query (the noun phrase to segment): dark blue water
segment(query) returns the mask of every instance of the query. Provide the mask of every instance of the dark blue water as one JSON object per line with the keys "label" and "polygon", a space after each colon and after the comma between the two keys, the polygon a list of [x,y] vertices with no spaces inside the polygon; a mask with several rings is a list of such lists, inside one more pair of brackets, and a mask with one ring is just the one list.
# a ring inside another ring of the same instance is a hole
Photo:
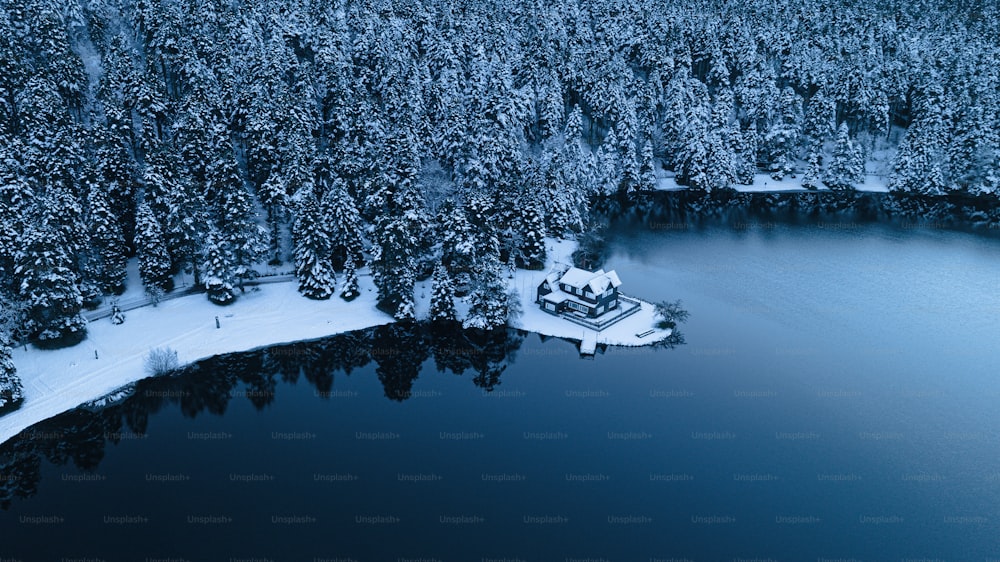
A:
{"label": "dark blue water", "polygon": [[609,349],[592,360],[580,359],[573,343],[512,332],[489,337],[398,326],[206,362],[174,378],[141,382],[132,398],[98,412],[79,410],[41,424],[1,448],[0,558],[39,559],[336,560],[558,560],[909,559],[986,560],[1000,557],[1000,359],[997,281],[1000,277],[1000,243],[957,232],[832,223],[795,226],[761,223],[703,229],[620,227],[612,230],[608,267],[619,270],[626,292],[652,300],[681,298],[692,317],[682,328],[686,344],[669,349]]}

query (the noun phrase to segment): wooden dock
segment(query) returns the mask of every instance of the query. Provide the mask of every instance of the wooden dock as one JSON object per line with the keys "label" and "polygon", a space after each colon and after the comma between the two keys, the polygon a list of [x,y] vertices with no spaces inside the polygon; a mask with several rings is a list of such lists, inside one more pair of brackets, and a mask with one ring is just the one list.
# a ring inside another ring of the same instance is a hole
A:
{"label": "wooden dock", "polygon": [[597,333],[589,330],[583,333],[583,338],[580,345],[580,351],[581,355],[593,356],[596,352],[597,340]]}

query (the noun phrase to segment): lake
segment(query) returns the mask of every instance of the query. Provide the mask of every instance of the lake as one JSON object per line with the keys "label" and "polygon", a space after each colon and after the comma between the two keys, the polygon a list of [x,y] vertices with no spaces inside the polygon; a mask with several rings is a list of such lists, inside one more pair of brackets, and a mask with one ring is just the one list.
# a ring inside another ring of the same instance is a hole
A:
{"label": "lake", "polygon": [[78,409],[33,427],[0,448],[0,559],[371,560],[888,560],[911,559],[984,560],[1000,557],[1000,291],[1000,242],[993,238],[942,229],[815,219],[790,223],[752,219],[739,222],[618,221],[608,229],[605,267],[618,270],[626,293],[652,301],[681,299],[692,317],[680,327],[686,343],[667,349],[607,349],[591,360],[580,358],[574,343],[511,331],[487,335],[433,331],[423,325],[387,327],[203,362],[173,377],[139,382],[131,397],[104,408]]}

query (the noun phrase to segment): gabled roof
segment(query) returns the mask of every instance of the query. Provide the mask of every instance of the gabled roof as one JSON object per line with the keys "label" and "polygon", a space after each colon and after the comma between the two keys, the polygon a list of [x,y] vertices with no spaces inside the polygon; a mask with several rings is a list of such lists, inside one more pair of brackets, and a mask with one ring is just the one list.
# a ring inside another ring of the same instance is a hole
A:
{"label": "gabled roof", "polygon": [[620,279],[615,271],[606,272],[602,269],[592,272],[574,267],[570,267],[562,276],[559,282],[582,290],[584,287],[588,287],[593,293],[598,294],[602,293],[610,287],[615,288],[621,285]]}
{"label": "gabled roof", "polygon": [[567,300],[570,296],[564,292],[559,290],[555,290],[550,293],[546,294],[541,297],[543,300],[557,304]]}
{"label": "gabled roof", "polygon": [[552,289],[558,289],[556,285],[569,266],[561,264],[556,264],[551,271],[547,274],[542,283],[547,282]]}
{"label": "gabled roof", "polygon": [[596,276],[604,273],[604,271],[592,272],[574,267],[570,267],[561,277],[560,282],[567,285],[581,289],[591,281]]}

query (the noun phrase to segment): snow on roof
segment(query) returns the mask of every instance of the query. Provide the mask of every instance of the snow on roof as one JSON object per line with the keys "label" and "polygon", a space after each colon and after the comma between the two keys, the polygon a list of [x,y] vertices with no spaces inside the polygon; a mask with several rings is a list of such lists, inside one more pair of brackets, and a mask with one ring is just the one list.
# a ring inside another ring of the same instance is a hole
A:
{"label": "snow on roof", "polygon": [[621,281],[617,274],[615,270],[611,270],[605,274],[610,281],[612,287],[616,288],[621,285]]}
{"label": "snow on roof", "polygon": [[592,272],[574,267],[570,267],[561,277],[560,282],[567,285],[578,288],[582,288],[586,285],[596,276],[603,273],[603,269],[598,272]]}
{"label": "snow on roof", "polygon": [[561,290],[555,290],[550,293],[546,294],[541,297],[543,300],[557,304],[562,302],[568,299],[569,295]]}
{"label": "snow on roof", "polygon": [[592,272],[574,267],[570,267],[559,281],[564,284],[581,289],[587,285],[593,293],[598,294],[604,292],[609,286],[615,288],[621,285],[620,279],[615,271],[606,272],[602,269]]}

